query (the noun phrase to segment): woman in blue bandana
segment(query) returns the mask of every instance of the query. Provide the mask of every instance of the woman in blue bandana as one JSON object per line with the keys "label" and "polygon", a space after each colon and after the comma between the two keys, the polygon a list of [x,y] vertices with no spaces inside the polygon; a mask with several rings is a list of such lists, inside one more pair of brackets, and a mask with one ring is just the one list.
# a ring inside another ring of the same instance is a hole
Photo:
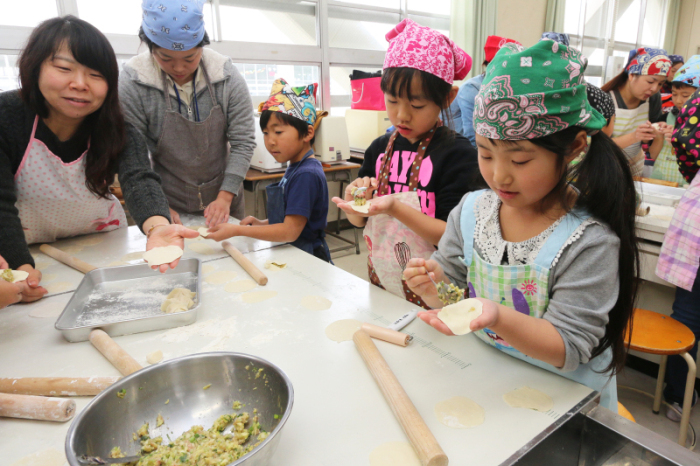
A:
{"label": "woman in blue bandana", "polygon": [[139,37],[149,50],[133,58],[126,64],[120,77],[119,94],[127,122],[132,124],[144,138],[153,161],[154,169],[162,179],[162,185],[169,202],[173,220],[179,224],[179,213],[204,214],[208,227],[227,222],[229,215],[239,219],[244,216],[243,183],[255,145],[253,109],[246,83],[229,58],[205,47],[209,42],[203,19],[203,0],[142,0],[143,17]]}

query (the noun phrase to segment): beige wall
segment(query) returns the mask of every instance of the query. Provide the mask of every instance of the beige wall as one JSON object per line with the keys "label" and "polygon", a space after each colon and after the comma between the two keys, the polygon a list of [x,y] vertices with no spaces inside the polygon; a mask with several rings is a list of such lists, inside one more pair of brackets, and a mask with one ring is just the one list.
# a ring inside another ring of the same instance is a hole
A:
{"label": "beige wall", "polygon": [[527,47],[531,46],[538,42],[544,30],[546,15],[546,8],[547,2],[544,0],[498,0],[497,35],[517,40]]}
{"label": "beige wall", "polygon": [[673,53],[683,55],[686,59],[690,56],[698,54],[698,47],[700,47],[700,0],[681,0],[681,6],[680,15],[676,41]]}

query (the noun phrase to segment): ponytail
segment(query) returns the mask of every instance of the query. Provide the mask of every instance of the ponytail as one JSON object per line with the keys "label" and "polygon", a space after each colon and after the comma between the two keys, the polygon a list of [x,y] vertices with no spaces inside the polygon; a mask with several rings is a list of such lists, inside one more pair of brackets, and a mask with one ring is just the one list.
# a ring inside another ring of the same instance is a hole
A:
{"label": "ponytail", "polygon": [[637,292],[637,279],[639,271],[639,253],[635,228],[636,192],[628,160],[622,151],[612,139],[601,131],[592,136],[590,148],[580,163],[568,169],[564,169],[565,159],[571,156],[571,148],[575,139],[584,128],[574,126],[541,138],[530,140],[533,144],[555,153],[562,176],[552,191],[543,201],[543,206],[557,199],[561,206],[569,206],[567,187],[570,181],[580,191],[575,206],[584,210],[593,217],[607,224],[620,240],[619,258],[619,293],[617,301],[609,314],[609,319],[604,336],[592,353],[591,360],[611,347],[612,361],[603,372],[617,373],[624,365],[626,352],[625,341],[631,335],[631,320]]}
{"label": "ponytail", "polygon": [[[612,348],[612,361],[605,371],[618,372],[624,365],[626,350],[625,340],[631,337],[631,322],[637,291],[637,279],[639,272],[639,251],[635,228],[636,192],[629,163],[621,149],[604,132],[600,131],[591,138],[591,145],[583,160],[572,169],[569,178],[576,179],[575,186],[580,193],[575,205],[584,209],[592,216],[605,222],[620,239],[619,261],[619,295],[616,303],[610,312],[605,334],[591,355],[591,359],[603,353],[608,348]],[[627,333],[628,323],[630,327]]]}

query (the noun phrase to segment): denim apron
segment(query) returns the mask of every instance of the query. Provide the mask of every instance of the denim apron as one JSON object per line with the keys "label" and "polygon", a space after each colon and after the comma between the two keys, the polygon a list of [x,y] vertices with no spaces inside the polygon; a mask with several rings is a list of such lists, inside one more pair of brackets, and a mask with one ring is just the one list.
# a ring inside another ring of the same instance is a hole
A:
{"label": "denim apron", "polygon": [[[473,248],[476,223],[475,203],[485,190],[469,193],[461,213],[461,229],[464,241],[464,262],[468,269],[468,285],[470,298],[478,297],[488,299],[535,318],[542,318],[546,312],[549,301],[549,283],[551,266],[559,251],[565,247],[568,239],[589,215],[579,211],[577,215],[570,212],[550,235],[539,252],[533,264],[519,265],[498,265],[492,264],[481,258]],[[526,355],[511,346],[494,332],[487,328],[473,333],[486,343],[512,356],[582,384],[601,393],[600,404],[617,413],[617,391],[616,378],[600,372],[610,363],[612,355],[611,349],[606,350],[603,354],[580,366],[574,371],[564,372],[549,364]]]}
{"label": "denim apron", "polygon": [[[285,189],[285,185],[293,179],[299,167],[310,157],[314,155],[313,150],[309,150],[303,157],[299,164],[292,169],[291,167],[287,170],[281,180],[266,187],[268,220],[269,224],[274,224],[283,223],[285,218],[286,206],[284,198]],[[312,255],[328,262],[332,263],[329,249],[325,240],[325,232],[322,231],[319,236],[321,245],[314,248],[314,242],[301,237],[290,244]],[[314,159],[308,163],[319,162]]]}

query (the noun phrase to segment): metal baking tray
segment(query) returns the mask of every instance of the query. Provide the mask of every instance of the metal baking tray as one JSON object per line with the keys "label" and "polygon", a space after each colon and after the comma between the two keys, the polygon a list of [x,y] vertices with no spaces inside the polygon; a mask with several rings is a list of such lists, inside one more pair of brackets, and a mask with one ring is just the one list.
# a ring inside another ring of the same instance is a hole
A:
{"label": "metal baking tray", "polygon": [[[201,267],[199,259],[187,259],[180,261],[176,269],[169,269],[163,274],[150,268],[147,264],[112,267],[96,269],[86,274],[82,281],[56,322],[55,326],[69,342],[88,341],[91,330],[99,327],[111,336],[116,336],[177,327],[188,325],[196,321],[198,309],[201,304]],[[194,308],[184,312],[167,314],[161,311],[161,304],[168,294],[175,287],[181,287],[196,292]]]}

